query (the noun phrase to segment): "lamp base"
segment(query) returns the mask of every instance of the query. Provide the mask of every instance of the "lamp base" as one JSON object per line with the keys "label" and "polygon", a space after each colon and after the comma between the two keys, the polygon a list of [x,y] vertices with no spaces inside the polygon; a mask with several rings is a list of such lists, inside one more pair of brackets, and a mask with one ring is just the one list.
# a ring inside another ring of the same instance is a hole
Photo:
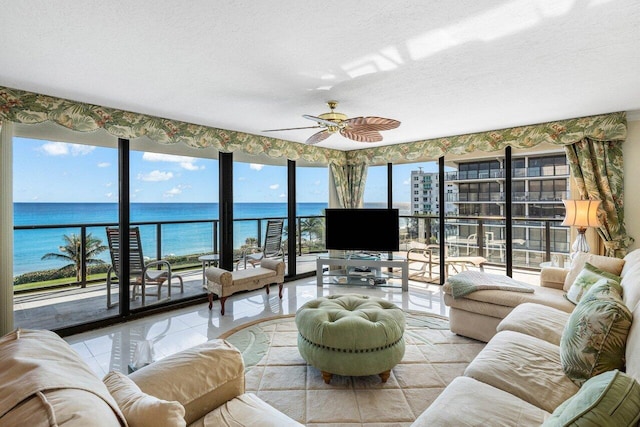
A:
{"label": "lamp base", "polygon": [[586,228],[578,228],[578,234],[572,246],[572,251],[570,257],[572,263],[575,258],[580,252],[589,253],[590,251],[590,247],[585,236]]}

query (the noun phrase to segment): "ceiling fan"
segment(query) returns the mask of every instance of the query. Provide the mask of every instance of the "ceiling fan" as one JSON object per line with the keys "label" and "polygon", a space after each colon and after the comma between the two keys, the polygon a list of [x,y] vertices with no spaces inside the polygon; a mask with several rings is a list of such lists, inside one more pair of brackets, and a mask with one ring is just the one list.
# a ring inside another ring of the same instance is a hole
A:
{"label": "ceiling fan", "polygon": [[395,129],[400,125],[399,121],[391,119],[378,117],[361,117],[349,118],[344,114],[335,111],[338,101],[327,101],[330,111],[319,115],[320,116],[303,115],[303,117],[316,122],[317,126],[266,130],[262,132],[282,131],[291,130],[321,128],[325,128],[314,134],[306,140],[306,144],[317,144],[335,133],[339,133],[344,137],[360,142],[380,142],[383,138],[379,131]]}

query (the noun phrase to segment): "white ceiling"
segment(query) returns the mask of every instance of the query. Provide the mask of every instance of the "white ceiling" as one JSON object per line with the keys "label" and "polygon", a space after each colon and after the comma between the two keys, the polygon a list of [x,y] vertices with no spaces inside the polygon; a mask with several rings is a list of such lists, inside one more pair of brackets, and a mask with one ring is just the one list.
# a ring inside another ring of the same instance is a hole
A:
{"label": "white ceiling", "polygon": [[339,100],[338,110],[351,117],[373,115],[401,120],[400,128],[383,132],[384,142],[373,144],[359,143],[334,135],[319,144],[327,148],[352,149],[433,138],[610,112],[640,110],[640,2],[636,0],[572,0],[434,1],[342,0],[214,1],[118,0],[100,1],[0,0],[0,85],[189,122],[301,142],[315,132],[311,129],[264,134],[263,129],[313,126],[302,114],[318,115],[326,111],[326,100]]}

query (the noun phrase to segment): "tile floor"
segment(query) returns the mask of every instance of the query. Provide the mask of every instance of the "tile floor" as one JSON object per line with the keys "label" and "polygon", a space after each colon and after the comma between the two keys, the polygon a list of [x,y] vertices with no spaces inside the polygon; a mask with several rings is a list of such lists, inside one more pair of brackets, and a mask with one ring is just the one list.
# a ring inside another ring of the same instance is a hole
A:
{"label": "tile floor", "polygon": [[273,285],[269,296],[262,290],[238,294],[229,297],[225,305],[226,311],[224,316],[220,316],[220,306],[218,301],[214,302],[213,310],[209,311],[205,303],[160,314],[129,322],[71,336],[65,338],[87,363],[97,375],[101,377],[113,370],[127,373],[128,365],[132,363],[136,348],[140,342],[148,340],[152,342],[156,360],[220,336],[224,332],[250,321],[285,314],[293,314],[301,305],[319,296],[344,293],[356,293],[377,296],[393,302],[404,309],[435,313],[447,316],[448,308],[444,305],[440,286],[413,282],[409,285],[409,292],[403,293],[400,289],[359,287],[350,287],[326,285],[322,288],[317,288],[315,277],[285,283],[282,300],[278,299],[277,287]]}

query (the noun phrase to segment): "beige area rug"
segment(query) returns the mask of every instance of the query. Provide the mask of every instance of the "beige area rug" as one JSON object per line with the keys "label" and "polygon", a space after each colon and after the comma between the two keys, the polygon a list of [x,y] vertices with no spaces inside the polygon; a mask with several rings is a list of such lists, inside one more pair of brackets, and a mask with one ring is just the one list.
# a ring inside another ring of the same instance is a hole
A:
{"label": "beige area rug", "polygon": [[379,376],[346,377],[334,375],[330,384],[324,384],[320,371],[306,364],[297,350],[297,330],[293,316],[278,317],[248,324],[230,331],[222,336],[241,350],[246,366],[246,389],[297,421],[308,426],[408,426],[422,413],[455,377],[461,375],[470,362],[486,344],[474,340],[458,336],[450,332],[447,319],[434,315],[413,312],[407,313],[407,325],[405,333],[406,351],[403,360],[394,368],[387,383],[381,383]]}

